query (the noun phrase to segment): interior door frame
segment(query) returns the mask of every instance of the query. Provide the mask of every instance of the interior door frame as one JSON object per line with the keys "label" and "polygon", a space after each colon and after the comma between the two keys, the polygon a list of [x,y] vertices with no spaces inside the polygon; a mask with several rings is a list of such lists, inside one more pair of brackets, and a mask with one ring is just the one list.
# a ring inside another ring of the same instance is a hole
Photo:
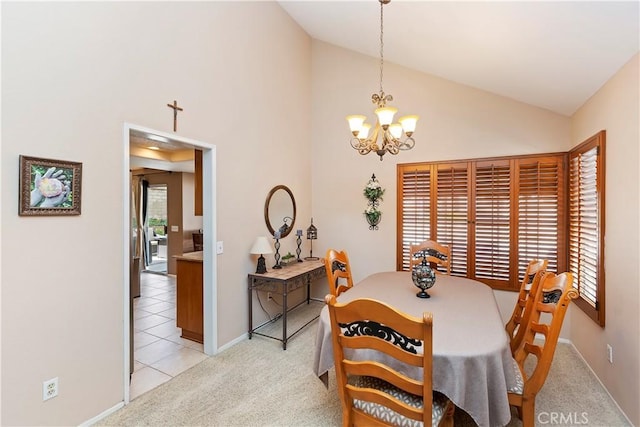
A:
{"label": "interior door frame", "polygon": [[124,252],[123,257],[123,332],[124,338],[123,369],[124,403],[128,404],[130,400],[130,309],[129,305],[130,293],[130,200],[131,196],[130,183],[130,135],[132,130],[156,135],[194,146],[203,152],[203,254],[203,321],[204,352],[208,355],[214,355],[217,350],[217,317],[215,308],[217,304],[217,262],[214,244],[217,240],[216,227],[216,146],[206,142],[191,139],[175,134],[168,133],[125,122],[123,128],[123,227],[122,231]]}

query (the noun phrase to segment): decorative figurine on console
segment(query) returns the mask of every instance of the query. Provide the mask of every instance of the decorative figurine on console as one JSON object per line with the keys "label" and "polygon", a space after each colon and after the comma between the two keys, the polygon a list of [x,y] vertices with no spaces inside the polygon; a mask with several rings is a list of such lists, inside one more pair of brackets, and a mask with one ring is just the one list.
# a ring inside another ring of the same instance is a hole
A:
{"label": "decorative figurine on console", "polygon": [[[287,233],[288,229],[292,227],[293,223],[293,218],[288,216],[283,217],[283,224],[279,229],[280,235],[283,236]],[[291,224],[288,224],[288,221],[291,221]]]}

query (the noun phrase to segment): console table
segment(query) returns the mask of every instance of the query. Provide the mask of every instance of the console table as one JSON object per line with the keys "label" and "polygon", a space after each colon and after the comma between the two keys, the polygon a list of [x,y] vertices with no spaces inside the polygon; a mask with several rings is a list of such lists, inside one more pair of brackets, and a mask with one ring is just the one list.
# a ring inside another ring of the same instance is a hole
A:
{"label": "console table", "polygon": [[[283,350],[286,350],[287,340],[319,317],[315,316],[291,334],[287,336],[287,313],[305,303],[309,304],[312,300],[310,296],[310,289],[312,281],[326,276],[324,262],[323,260],[308,260],[278,269],[273,269],[263,274],[253,273],[248,275],[249,328],[248,335],[250,340],[253,334],[259,335],[274,339],[282,342]],[[282,296],[282,338],[259,332],[259,329],[271,322],[271,319],[254,328],[252,311],[253,305],[252,290],[268,292]],[[291,308],[287,307],[287,295],[291,292],[306,285],[306,298]]]}

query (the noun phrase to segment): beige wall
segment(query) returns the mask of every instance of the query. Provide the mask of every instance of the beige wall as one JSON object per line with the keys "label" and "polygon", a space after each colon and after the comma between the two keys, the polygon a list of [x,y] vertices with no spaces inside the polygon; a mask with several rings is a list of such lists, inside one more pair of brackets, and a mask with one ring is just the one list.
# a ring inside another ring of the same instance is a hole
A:
{"label": "beige wall", "polygon": [[[129,275],[123,271],[124,245],[123,201],[124,169],[123,128],[125,122],[172,133],[173,114],[166,104],[176,99],[184,109],[178,120],[178,135],[217,145],[217,238],[225,241],[225,252],[217,258],[219,346],[247,333],[246,274],[256,268],[248,252],[256,236],[266,233],[262,205],[271,186],[287,183],[295,194],[300,218],[311,217],[310,150],[310,39],[275,2],[136,2],[2,3],[2,128],[1,169],[2,195],[1,347],[2,425],[78,425],[123,401],[123,279]],[[19,154],[83,162],[82,215],[74,217],[21,217],[17,216],[18,160]],[[58,376],[60,396],[42,403],[42,381]],[[295,246],[288,237],[282,247]]]}
{"label": "beige wall", "polygon": [[[348,126],[345,116],[349,114],[366,114],[372,123],[374,106],[371,102],[371,94],[378,91],[379,64],[377,59],[356,54],[319,41],[313,41],[313,205],[314,221],[319,229],[317,246],[323,254],[329,246],[348,250],[356,282],[376,271],[396,269],[396,164],[400,163],[566,151],[570,137],[570,119],[551,112],[385,62],[384,75],[384,90],[395,97],[392,105],[399,108],[399,115],[412,114],[421,115],[415,135],[416,145],[414,149],[394,156],[387,154],[382,162],[373,152],[363,157],[350,147]],[[378,231],[370,231],[363,215],[366,204],[362,191],[373,172],[386,190],[381,207],[383,214]],[[515,303],[516,293],[496,291],[496,295],[503,318],[508,319]]]}
{"label": "beige wall", "polygon": [[[606,130],[605,253],[606,326],[601,328],[573,305],[570,331],[572,341],[634,425],[640,425],[640,321],[639,232],[640,211],[639,206],[640,107],[639,66],[640,56],[636,55],[583,106],[577,111],[572,120],[572,145],[578,144],[601,130]],[[607,362],[606,344],[613,346],[613,364]]]}

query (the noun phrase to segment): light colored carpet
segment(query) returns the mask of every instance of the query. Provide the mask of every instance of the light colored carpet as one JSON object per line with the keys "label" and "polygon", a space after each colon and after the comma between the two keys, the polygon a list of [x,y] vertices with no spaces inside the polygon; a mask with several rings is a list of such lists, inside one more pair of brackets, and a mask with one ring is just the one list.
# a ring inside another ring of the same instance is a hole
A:
{"label": "light colored carpet", "polygon": [[[328,390],[313,373],[312,366],[316,328],[314,322],[292,338],[284,352],[279,341],[257,336],[250,340],[245,340],[219,354],[204,361],[151,391],[139,397],[128,405],[97,424],[105,426],[341,426],[341,409],[335,385],[335,372],[330,370]],[[537,425],[586,425],[592,427],[613,427],[630,425],[571,345],[560,343],[548,378],[536,401]],[[321,309],[322,304],[312,304],[290,317],[289,331]],[[476,426],[464,411],[456,409],[455,426]],[[522,426],[521,422],[514,416],[508,426]],[[279,321],[269,326],[276,334],[281,326]]]}

